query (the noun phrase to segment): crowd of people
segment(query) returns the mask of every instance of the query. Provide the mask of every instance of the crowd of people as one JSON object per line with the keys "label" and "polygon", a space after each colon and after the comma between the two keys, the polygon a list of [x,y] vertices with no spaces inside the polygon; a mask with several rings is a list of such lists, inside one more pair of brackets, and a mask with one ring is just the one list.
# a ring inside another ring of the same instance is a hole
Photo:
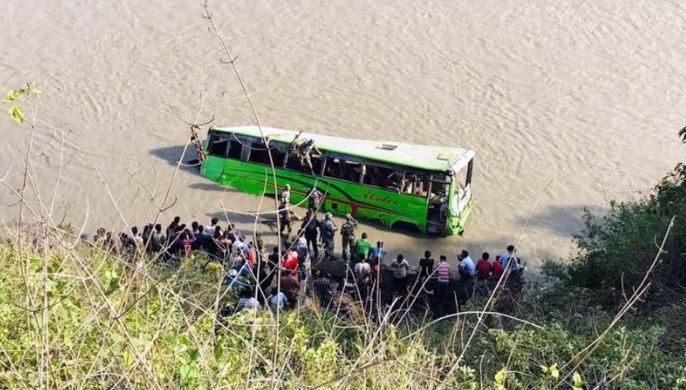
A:
{"label": "crowd of people", "polygon": [[[326,307],[336,292],[346,293],[363,300],[375,295],[370,293],[377,287],[389,292],[391,297],[407,297],[408,293],[418,292],[428,295],[441,306],[440,302],[453,300],[452,284],[455,280],[474,286],[473,293],[486,293],[505,274],[522,272],[523,266],[516,254],[515,246],[511,245],[494,259],[485,251],[476,263],[465,249],[456,255],[456,268],[452,266],[446,255],[440,255],[437,263],[428,249],[420,259],[418,267],[413,267],[401,253],[386,265],[384,261],[387,253],[381,240],[373,244],[365,231],[357,238],[358,223],[351,215],[347,215],[339,230],[330,213],[325,213],[321,220],[317,216],[320,194],[311,193],[308,210],[303,218],[296,217],[290,206],[290,187],[286,184],[279,196],[283,243],[274,246],[268,255],[261,235],[258,231],[250,240],[230,224],[222,226],[218,218],[212,218],[207,226],[195,220],[188,226],[177,215],[166,228],[159,224],[146,224],[141,231],[135,226],[115,237],[100,227],[94,237],[94,243],[110,251],[136,257],[147,255],[161,262],[178,261],[194,252],[203,253],[207,260],[221,263],[226,272],[225,283],[237,297],[236,310],[267,307],[273,310],[294,306],[304,296],[316,297]],[[335,278],[329,273],[320,270],[323,263],[343,261],[345,272]],[[338,231],[342,248],[339,256],[335,250],[335,238]],[[380,272],[387,268],[390,282],[385,284]],[[301,221],[300,227],[294,233],[293,221]],[[413,286],[409,286],[410,274],[414,282]]]}

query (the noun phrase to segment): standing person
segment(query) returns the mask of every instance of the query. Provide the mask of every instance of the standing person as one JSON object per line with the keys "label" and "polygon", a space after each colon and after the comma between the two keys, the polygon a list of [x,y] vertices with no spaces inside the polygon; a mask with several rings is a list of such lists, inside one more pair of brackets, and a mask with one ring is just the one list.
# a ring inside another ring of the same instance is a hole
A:
{"label": "standing person", "polygon": [[306,261],[309,259],[309,252],[307,246],[306,240],[304,237],[300,237],[295,247],[295,251],[297,252],[300,266],[304,266]]}
{"label": "standing person", "polygon": [[261,232],[256,232],[255,235],[255,241],[256,257],[258,261],[261,260],[261,259],[264,254],[264,243]]}
{"label": "standing person", "polygon": [[152,248],[153,246],[152,242],[153,226],[152,224],[146,224],[144,227],[141,238],[142,238],[143,243],[145,251],[149,253],[152,252]]}
{"label": "standing person", "polygon": [[216,217],[212,217],[209,225],[205,226],[205,231],[212,234],[218,225],[219,219]]}
{"label": "standing person", "polygon": [[434,260],[431,251],[425,250],[424,257],[419,260],[420,270],[419,276],[420,278],[420,282],[422,283],[433,274],[434,264]]}
{"label": "standing person", "polygon": [[371,277],[373,282],[375,283],[377,279],[379,268],[379,264],[383,263],[383,258],[385,257],[386,251],[383,247],[383,241],[377,241],[376,246],[370,250],[369,262],[371,269]]}
{"label": "standing person", "polygon": [[504,272],[504,268],[500,262],[500,255],[497,255],[495,260],[492,265],[492,274],[493,278],[495,281],[499,280],[502,276]]}
{"label": "standing person", "polygon": [[489,288],[488,283],[491,275],[492,269],[492,265],[489,261],[490,256],[488,252],[484,252],[480,260],[476,263],[477,291],[481,294],[486,296],[489,292]]}
{"label": "standing person", "polygon": [[211,246],[210,242],[211,238],[205,231],[203,225],[198,225],[198,233],[195,235],[196,239],[193,249],[200,251],[207,252]]}
{"label": "standing person", "polygon": [[180,216],[175,216],[173,219],[173,220],[167,228],[166,231],[166,236],[168,237],[177,230],[177,228],[179,225],[181,220]]}
{"label": "standing person", "polygon": [[355,264],[354,271],[358,282],[363,281],[364,283],[368,283],[368,280],[371,273],[371,267],[367,261],[366,257],[361,254],[359,254],[358,262]]}
{"label": "standing person", "polygon": [[166,242],[166,237],[162,232],[162,225],[157,223],[154,227],[154,231],[152,236],[153,250],[155,252],[160,252],[163,246]]}
{"label": "standing person", "polygon": [[484,252],[480,260],[476,263],[477,279],[480,281],[486,280],[490,278],[490,275],[492,271],[492,265],[489,261],[490,255],[488,252]]}
{"label": "standing person", "polygon": [[304,230],[304,234],[306,241],[307,248],[312,251],[315,259],[317,259],[319,256],[317,240],[318,236],[318,230],[320,226],[320,222],[317,218],[315,213],[311,210],[308,210],[302,224],[301,230]]}
{"label": "standing person", "polygon": [[185,256],[189,256],[191,252],[193,245],[193,244],[196,240],[196,239],[188,229],[186,229],[182,232],[181,237],[181,243],[183,250],[184,257]]}
{"label": "standing person", "polygon": [[236,243],[236,247],[237,251],[245,257],[247,257],[248,256],[249,246],[245,241],[245,237],[242,235],[238,235],[238,239]]}
{"label": "standing person", "polygon": [[522,267],[516,255],[516,249],[514,245],[510,245],[505,249],[507,250],[500,255],[500,262],[506,272],[512,271],[512,270],[516,271],[520,271]]}
{"label": "standing person", "polygon": [[298,257],[298,253],[294,248],[290,248],[286,253],[285,258],[283,262],[282,267],[287,269],[291,271],[295,271],[298,268],[299,264]]}
{"label": "standing person", "polygon": [[346,214],[345,218],[346,220],[341,227],[340,233],[342,237],[342,257],[344,261],[348,261],[348,248],[350,251],[351,259],[354,253],[355,235],[355,229],[357,225],[357,221],[353,219],[350,214]]}
{"label": "standing person", "polygon": [[289,184],[285,184],[279,196],[279,200],[281,204],[285,204],[284,208],[285,207],[288,207],[289,203],[290,205],[291,188]]}
{"label": "standing person", "polygon": [[444,315],[448,306],[448,300],[451,299],[450,288],[450,284],[451,272],[450,265],[445,255],[441,255],[439,258],[439,263],[437,267],[436,274],[437,277],[434,291],[434,295],[437,305],[437,312],[438,316]]}
{"label": "standing person", "polygon": [[292,211],[288,208],[288,204],[286,202],[282,202],[279,206],[280,228],[280,232],[283,236],[285,230],[287,230],[287,235],[290,236],[292,229],[291,222],[292,224]]}
{"label": "standing person", "polygon": [[371,246],[368,240],[368,236],[366,232],[363,232],[360,239],[356,240],[355,245],[355,258],[360,258],[360,256],[364,256],[365,259],[368,259],[370,254]]}
{"label": "standing person", "polygon": [[294,306],[297,302],[297,300],[300,288],[300,284],[298,280],[296,271],[287,272],[287,271],[283,272],[280,281],[281,291],[285,294],[290,304]]}
{"label": "standing person", "polygon": [[466,281],[471,280],[474,278],[476,271],[475,265],[473,261],[466,250],[462,250],[460,255],[458,255],[459,264],[458,267],[459,274],[461,275],[462,279]]}
{"label": "standing person", "polygon": [[313,215],[315,215],[321,204],[322,198],[323,200],[323,195],[321,191],[319,191],[316,187],[312,187],[308,195],[308,210],[312,212]]}
{"label": "standing person", "polygon": [[274,269],[275,270],[278,266],[280,262],[279,259],[279,247],[274,245],[272,253],[268,256],[268,261],[270,269]]}
{"label": "standing person", "polygon": [[254,244],[251,240],[251,242],[249,242],[247,246],[246,259],[248,263],[251,268],[254,268],[256,261],[256,253],[254,248]]}
{"label": "standing person", "polygon": [[332,213],[326,213],[325,218],[320,225],[321,238],[324,248],[324,259],[333,259],[334,253],[334,235],[337,228],[332,218]]}
{"label": "standing person", "polygon": [[217,241],[217,243],[224,254],[230,253],[231,240],[229,238],[229,233],[225,231]]}
{"label": "standing person", "polygon": [[211,242],[211,247],[209,251],[215,258],[221,259],[222,264],[226,264],[230,254],[220,243],[223,235],[220,226],[216,225],[214,230]]}
{"label": "standing person", "polygon": [[130,229],[131,234],[131,238],[138,246],[138,244],[142,244],[142,239],[140,236],[139,231],[137,226],[132,226]]}
{"label": "standing person", "polygon": [[354,267],[354,271],[356,280],[362,299],[366,299],[369,285],[370,285],[371,267],[364,255],[360,253],[358,260]]}
{"label": "standing person", "polygon": [[300,272],[299,275],[301,281],[306,279],[309,274],[310,263],[308,262],[309,258],[309,251],[307,247],[306,240],[304,237],[300,237],[296,246],[295,249],[298,255],[299,267]]}
{"label": "standing person", "polygon": [[313,286],[314,292],[318,299],[322,307],[327,307],[330,302],[332,297],[333,291],[331,283],[331,275],[325,274],[320,270],[315,271],[315,276],[313,280]]}
{"label": "standing person", "polygon": [[390,266],[393,271],[393,276],[395,291],[399,296],[404,297],[407,292],[407,275],[409,267],[409,264],[402,254],[398,254],[396,260],[397,261],[392,262]]}

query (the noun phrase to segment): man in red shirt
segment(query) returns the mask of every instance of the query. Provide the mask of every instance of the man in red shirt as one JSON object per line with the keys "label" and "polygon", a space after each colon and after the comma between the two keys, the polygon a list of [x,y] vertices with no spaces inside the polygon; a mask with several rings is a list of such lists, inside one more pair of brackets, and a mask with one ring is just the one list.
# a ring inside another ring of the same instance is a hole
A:
{"label": "man in red shirt", "polygon": [[292,248],[287,251],[286,256],[282,264],[283,267],[290,270],[296,270],[299,264],[297,251],[296,251]]}
{"label": "man in red shirt", "polygon": [[492,273],[493,277],[496,281],[500,279],[504,272],[504,268],[500,262],[499,259],[500,255],[496,256],[496,260],[492,265]]}
{"label": "man in red shirt", "polygon": [[490,254],[484,251],[480,260],[476,263],[477,279],[477,283],[476,288],[478,292],[482,295],[488,295],[490,291],[488,284],[489,277],[492,271],[492,266],[489,260]]}
{"label": "man in red shirt", "polygon": [[282,274],[280,282],[281,286],[281,290],[286,296],[291,306],[296,304],[300,288],[300,284],[298,280],[296,271],[289,272],[285,270]]}
{"label": "man in red shirt", "polygon": [[489,260],[490,256],[488,252],[484,252],[481,259],[478,262],[476,266],[478,280],[485,280],[489,278],[492,271],[492,266]]}

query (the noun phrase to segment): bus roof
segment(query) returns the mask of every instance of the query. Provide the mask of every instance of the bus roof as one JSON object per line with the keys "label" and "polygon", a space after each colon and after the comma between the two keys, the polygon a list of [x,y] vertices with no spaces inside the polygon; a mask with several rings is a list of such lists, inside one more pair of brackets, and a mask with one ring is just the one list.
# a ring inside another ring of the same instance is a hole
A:
{"label": "bus roof", "polygon": [[[370,160],[415,168],[444,172],[450,170],[457,172],[462,168],[473,158],[474,154],[472,150],[455,147],[419,145],[387,141],[364,140],[302,132],[300,139],[313,139],[317,148],[324,151],[344,154]],[[265,137],[270,136],[272,140],[278,141],[289,144],[299,131],[279,129],[267,127],[262,127]],[[260,129],[256,126],[240,126],[238,127],[214,127],[209,130],[227,132],[261,138]]]}

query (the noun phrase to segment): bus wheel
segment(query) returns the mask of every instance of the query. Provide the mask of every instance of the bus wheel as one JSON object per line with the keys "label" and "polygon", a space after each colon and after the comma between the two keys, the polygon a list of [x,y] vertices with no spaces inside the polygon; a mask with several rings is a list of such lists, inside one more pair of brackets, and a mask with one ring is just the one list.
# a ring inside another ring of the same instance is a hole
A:
{"label": "bus wheel", "polygon": [[408,233],[417,234],[421,234],[421,231],[416,224],[411,223],[403,221],[397,221],[399,222],[395,222],[392,226],[392,229],[395,230]]}

